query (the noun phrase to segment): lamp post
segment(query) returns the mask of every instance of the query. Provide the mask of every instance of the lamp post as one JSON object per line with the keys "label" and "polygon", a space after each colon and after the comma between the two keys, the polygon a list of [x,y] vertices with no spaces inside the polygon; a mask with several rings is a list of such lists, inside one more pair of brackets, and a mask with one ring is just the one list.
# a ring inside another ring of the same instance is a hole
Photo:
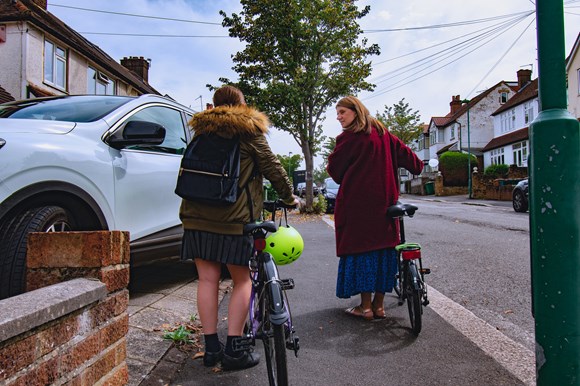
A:
{"label": "lamp post", "polygon": [[290,152],[288,154],[288,176],[290,179],[291,171],[291,155],[294,153]]}
{"label": "lamp post", "polygon": [[[472,196],[472,180],[471,159],[470,138],[470,109],[468,105],[467,112],[467,132],[468,140],[467,138],[468,146],[468,196],[471,200]],[[460,102],[468,104],[471,100],[465,99]]]}

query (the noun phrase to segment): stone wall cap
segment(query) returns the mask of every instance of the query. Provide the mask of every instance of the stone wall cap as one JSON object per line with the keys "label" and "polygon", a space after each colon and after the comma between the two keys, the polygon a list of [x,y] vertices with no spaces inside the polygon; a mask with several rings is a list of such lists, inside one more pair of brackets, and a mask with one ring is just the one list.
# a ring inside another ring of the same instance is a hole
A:
{"label": "stone wall cap", "polygon": [[48,322],[54,320],[106,297],[108,292],[105,285],[97,279],[79,278],[42,288],[12,297],[0,300],[0,342],[4,341]]}

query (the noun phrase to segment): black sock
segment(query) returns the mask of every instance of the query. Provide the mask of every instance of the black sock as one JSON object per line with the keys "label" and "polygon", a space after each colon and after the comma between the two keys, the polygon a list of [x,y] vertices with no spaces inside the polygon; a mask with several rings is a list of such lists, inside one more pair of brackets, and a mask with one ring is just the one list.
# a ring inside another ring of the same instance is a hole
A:
{"label": "black sock", "polygon": [[221,347],[217,333],[214,334],[204,335],[205,345],[205,351],[208,352],[219,352],[221,348]]}
{"label": "black sock", "polygon": [[233,348],[233,340],[236,338],[240,338],[240,336],[229,336],[228,334],[226,343],[225,354],[231,357],[239,357],[243,355],[243,351],[234,351]]}

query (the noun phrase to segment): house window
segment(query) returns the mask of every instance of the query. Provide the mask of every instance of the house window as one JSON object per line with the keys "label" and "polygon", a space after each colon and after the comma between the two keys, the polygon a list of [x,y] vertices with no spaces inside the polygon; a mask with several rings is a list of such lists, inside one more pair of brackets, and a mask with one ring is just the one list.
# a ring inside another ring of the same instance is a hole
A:
{"label": "house window", "polygon": [[514,109],[511,109],[501,115],[501,131],[504,132],[508,132],[514,129],[515,125],[515,113]]}
{"label": "house window", "polygon": [[65,49],[45,39],[44,52],[44,81],[49,84],[66,91],[67,52]]}
{"label": "house window", "polygon": [[533,102],[529,102],[525,104],[524,105],[524,120],[525,124],[529,124],[533,121],[534,117],[534,115]]}
{"label": "house window", "polygon": [[104,95],[115,95],[115,82],[107,77],[106,75],[98,71],[91,67],[88,67],[87,78],[87,94]]}
{"label": "house window", "polygon": [[504,148],[498,148],[500,149],[495,149],[491,151],[491,163],[492,165],[496,165],[505,164],[504,152]]}
{"label": "house window", "polygon": [[500,102],[500,104],[505,104],[507,102],[509,94],[507,93],[509,92],[501,92],[499,100]]}
{"label": "house window", "polygon": [[514,160],[514,164],[519,167],[527,167],[527,156],[528,154],[527,145],[526,141],[518,143],[512,145],[512,147]]}
{"label": "house window", "polygon": [[430,136],[429,138],[430,144],[434,144],[437,143],[437,129],[434,129],[430,131]]}
{"label": "house window", "polygon": [[452,125],[450,128],[450,140],[456,139],[455,138],[455,125]]}

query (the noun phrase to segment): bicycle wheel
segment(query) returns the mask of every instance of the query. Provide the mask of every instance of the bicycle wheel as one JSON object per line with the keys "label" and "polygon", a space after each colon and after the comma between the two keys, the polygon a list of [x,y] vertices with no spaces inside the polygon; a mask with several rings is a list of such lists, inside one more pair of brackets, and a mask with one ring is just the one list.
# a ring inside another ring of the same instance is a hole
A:
{"label": "bicycle wheel", "polygon": [[[270,322],[268,311],[266,311],[263,322],[264,330],[263,339],[263,343],[266,359],[269,383],[272,386],[288,386],[288,381],[287,360],[285,342],[285,325],[276,325]],[[270,295],[263,296],[265,301],[264,310],[270,310]]]}
{"label": "bicycle wheel", "polygon": [[407,304],[412,330],[415,335],[419,334],[422,328],[422,289],[420,285],[420,278],[415,263],[409,262],[406,266],[405,290],[407,295]]}

